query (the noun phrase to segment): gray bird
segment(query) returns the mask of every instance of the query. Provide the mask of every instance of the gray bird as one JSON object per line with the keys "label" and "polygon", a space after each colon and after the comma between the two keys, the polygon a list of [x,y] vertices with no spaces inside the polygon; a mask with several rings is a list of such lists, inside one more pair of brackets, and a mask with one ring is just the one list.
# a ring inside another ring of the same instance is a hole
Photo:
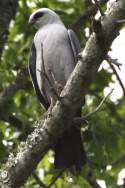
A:
{"label": "gray bird", "polygon": [[[73,70],[76,64],[77,56],[80,51],[80,45],[78,40],[75,34],[71,29],[67,30],[60,18],[55,12],[46,8],[42,8],[32,13],[29,19],[29,23],[34,25],[38,30],[35,35],[32,45],[30,53],[29,65],[29,69],[33,84],[38,98],[40,102],[47,110],[50,106],[53,98],[55,104],[57,97],[55,100],[55,95],[52,89],[52,85],[60,93],[65,84]],[[86,157],[81,138],[80,130],[73,125],[71,128],[64,132],[64,134],[58,140],[54,148],[55,152],[55,168],[61,169],[74,167],[79,170],[86,161]],[[80,116],[80,111],[75,115]],[[61,88],[59,91],[58,88],[60,84]],[[51,85],[48,80],[48,78],[51,82]],[[46,73],[47,79],[45,76]]]}

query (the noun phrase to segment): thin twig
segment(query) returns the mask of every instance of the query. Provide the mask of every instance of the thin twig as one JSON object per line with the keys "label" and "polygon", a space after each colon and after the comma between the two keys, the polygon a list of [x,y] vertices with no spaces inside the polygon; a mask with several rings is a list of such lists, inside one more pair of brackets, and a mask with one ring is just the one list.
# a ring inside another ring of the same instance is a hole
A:
{"label": "thin twig", "polygon": [[125,20],[118,20],[115,22],[119,24],[120,23],[125,23]]}
{"label": "thin twig", "polygon": [[84,116],[84,119],[86,119],[93,115],[94,114],[98,111],[99,111],[102,106],[106,100],[112,93],[114,89],[110,89],[112,90],[105,96],[97,107],[96,109],[95,109],[91,112]]}
{"label": "thin twig", "polygon": [[121,162],[122,164],[125,163],[125,153],[121,155],[121,156],[111,163],[111,166],[116,166],[120,164]]}
{"label": "thin twig", "polygon": [[111,62],[113,64],[117,66],[119,70],[121,70],[121,66],[122,64],[118,62],[118,59],[114,59],[112,58],[108,55],[107,54],[105,60],[106,58],[106,60]]}
{"label": "thin twig", "polygon": [[[74,124],[73,125],[79,129],[81,128],[81,124],[82,124],[82,128],[84,124],[85,126],[89,124],[87,120],[83,117],[75,117],[73,120]],[[77,126],[76,123],[80,124],[80,126]]]}
{"label": "thin twig", "polygon": [[7,87],[2,91],[0,93],[0,119],[1,119],[8,122],[8,118],[9,118],[6,112],[7,108],[6,109],[6,105],[8,105],[8,101],[15,95],[17,91],[21,89],[25,89],[26,90],[30,83],[29,82],[27,77],[28,75],[28,71],[27,67],[24,67],[17,75],[14,81]]}
{"label": "thin twig", "polygon": [[110,60],[107,60],[108,63],[113,71],[113,72],[115,75],[117,79],[118,80],[121,87],[123,91],[125,97],[125,88],[122,82],[120,77],[119,77],[118,73]]}
{"label": "thin twig", "polygon": [[[123,154],[118,158],[114,161],[112,162],[110,162],[110,164],[112,168],[116,168],[119,164],[121,164],[125,163],[125,153]],[[108,169],[106,169],[107,165],[107,164],[102,165],[104,164],[102,164],[101,168],[105,171]],[[97,165],[97,163],[94,163],[95,168]]]}
{"label": "thin twig", "polygon": [[92,172],[93,171],[90,171],[87,176],[87,180],[92,187],[93,188],[101,188],[101,187],[97,182]]}
{"label": "thin twig", "polygon": [[104,16],[104,12],[102,10],[100,5],[97,0],[94,0],[95,4],[100,12],[101,16]]}
{"label": "thin twig", "polygon": [[61,170],[57,175],[58,176],[53,177],[52,182],[46,187],[49,188],[56,182],[56,181],[60,176],[61,178],[61,176],[64,171],[65,170]]}
{"label": "thin twig", "polygon": [[40,179],[34,171],[33,176],[34,178],[38,184],[39,186],[40,184],[40,188],[47,188],[47,187]]}
{"label": "thin twig", "polygon": [[78,117],[74,118],[74,121],[77,122],[81,123],[88,124],[87,120],[85,120],[91,117],[89,116],[91,116],[100,110],[100,109],[106,100],[112,93],[114,89],[113,89],[105,96],[97,107],[97,108],[93,110],[93,111],[82,117]]}

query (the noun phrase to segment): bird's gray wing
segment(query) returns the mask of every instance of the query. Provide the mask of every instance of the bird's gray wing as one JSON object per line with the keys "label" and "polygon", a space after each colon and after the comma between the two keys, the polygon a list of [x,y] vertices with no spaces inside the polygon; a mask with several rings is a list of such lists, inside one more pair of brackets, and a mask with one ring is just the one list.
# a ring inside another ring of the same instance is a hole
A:
{"label": "bird's gray wing", "polygon": [[36,70],[36,49],[34,43],[33,43],[31,47],[29,61],[29,70],[32,80],[36,93],[37,96],[41,104],[47,109],[48,109],[49,105],[47,101],[46,101],[39,88],[37,79]]}
{"label": "bird's gray wing", "polygon": [[81,47],[78,39],[74,31],[70,29],[68,29],[68,34],[69,38],[73,53],[75,61],[76,63],[77,61],[77,57],[78,55],[81,51]]}
{"label": "bird's gray wing", "polygon": [[[69,35],[70,42],[72,49],[75,61],[77,63],[78,58],[78,54],[81,52],[81,48],[80,43],[74,31],[70,29],[68,29],[68,37]],[[84,105],[85,103],[85,96],[84,98]]]}

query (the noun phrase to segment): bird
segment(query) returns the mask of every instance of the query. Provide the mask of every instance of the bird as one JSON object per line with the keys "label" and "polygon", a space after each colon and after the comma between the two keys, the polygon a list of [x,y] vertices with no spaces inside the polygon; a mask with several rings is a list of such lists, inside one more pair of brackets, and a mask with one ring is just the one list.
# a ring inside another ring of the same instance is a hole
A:
{"label": "bird", "polygon": [[[58,14],[52,10],[48,8],[40,8],[35,11],[30,15],[29,20],[29,24],[33,25],[37,30],[37,31],[34,37],[30,51],[29,62],[29,70],[36,94],[40,102],[47,111],[51,105],[52,101],[54,105],[58,99],[52,89],[53,86],[56,90],[59,95],[75,67],[77,60],[78,54],[80,53],[81,49],[79,41],[76,35],[72,29],[67,29],[61,20]],[[55,153],[55,157],[54,164],[56,169],[67,169],[74,168],[80,170],[86,162],[86,153],[83,146],[80,129],[74,125],[71,125],[69,129],[65,131],[61,137],[57,141],[54,148]],[[81,115],[81,109],[76,113],[76,117]]]}

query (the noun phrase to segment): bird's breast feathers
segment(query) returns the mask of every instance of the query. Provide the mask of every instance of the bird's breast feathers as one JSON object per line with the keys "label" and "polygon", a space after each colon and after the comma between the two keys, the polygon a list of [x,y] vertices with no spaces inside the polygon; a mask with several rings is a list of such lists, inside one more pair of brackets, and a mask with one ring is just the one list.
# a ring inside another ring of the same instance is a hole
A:
{"label": "bird's breast feathers", "polygon": [[67,40],[67,30],[63,24],[49,24],[39,29],[36,34],[34,38],[34,41],[36,48],[38,44],[38,48],[40,44],[41,46],[41,41],[43,44],[47,42],[50,43],[47,45],[51,45],[50,44],[55,42],[59,40]]}

